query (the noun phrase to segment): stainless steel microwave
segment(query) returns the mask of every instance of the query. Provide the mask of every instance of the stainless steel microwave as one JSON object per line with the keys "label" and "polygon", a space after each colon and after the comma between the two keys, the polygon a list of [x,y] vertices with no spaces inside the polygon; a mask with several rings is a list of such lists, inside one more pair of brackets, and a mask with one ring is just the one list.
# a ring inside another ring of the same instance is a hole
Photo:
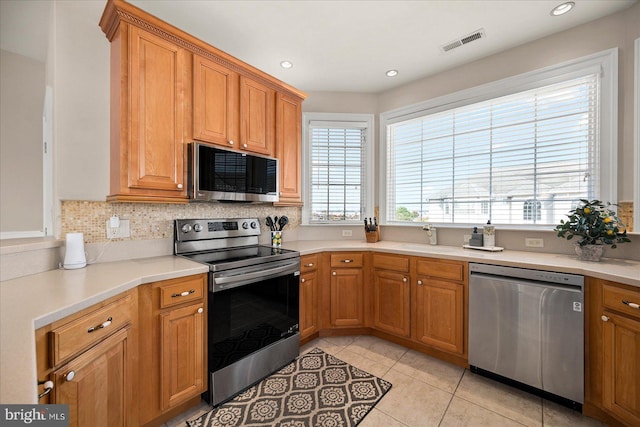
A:
{"label": "stainless steel microwave", "polygon": [[189,159],[189,196],[192,201],[213,202],[277,202],[279,198],[279,186],[278,159],[264,156],[220,148],[214,145],[198,142],[194,142],[189,145],[188,155]]}

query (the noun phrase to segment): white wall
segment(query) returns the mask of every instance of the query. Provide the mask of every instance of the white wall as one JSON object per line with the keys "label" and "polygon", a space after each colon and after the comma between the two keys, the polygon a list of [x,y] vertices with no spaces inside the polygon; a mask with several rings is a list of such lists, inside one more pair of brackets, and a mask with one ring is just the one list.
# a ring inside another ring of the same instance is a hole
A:
{"label": "white wall", "polygon": [[109,191],[109,100],[110,68],[109,43],[98,25],[106,1],[87,0],[83,1],[56,1],[55,6],[55,54],[54,77],[55,81],[54,124],[56,198],[62,200],[104,200]]}
{"label": "white wall", "polygon": [[0,229],[3,233],[25,231],[43,231],[42,157],[42,116],[45,88],[45,63],[22,55],[4,50],[0,50],[0,225]]}

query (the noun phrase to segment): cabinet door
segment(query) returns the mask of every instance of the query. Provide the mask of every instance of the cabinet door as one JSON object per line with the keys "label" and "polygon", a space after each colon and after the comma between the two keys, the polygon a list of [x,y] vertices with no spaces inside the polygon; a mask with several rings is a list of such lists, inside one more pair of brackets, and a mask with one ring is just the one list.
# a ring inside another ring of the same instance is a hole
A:
{"label": "cabinet door", "polygon": [[194,127],[193,134],[195,139],[218,144],[235,149],[238,142],[239,132],[239,77],[237,73],[223,66],[194,54],[193,83],[193,113]]}
{"label": "cabinet door", "polygon": [[161,378],[160,382],[161,408],[165,410],[196,396],[204,391],[205,378],[204,341],[204,303],[199,303],[180,308],[174,309],[160,314],[161,329],[160,333],[161,339]]}
{"label": "cabinet door", "polygon": [[279,182],[280,200],[278,204],[283,205],[301,205],[301,113],[301,102],[296,99],[278,93],[276,103],[276,156],[280,161],[280,178]]}
{"label": "cabinet door", "polygon": [[241,126],[240,130],[241,142],[238,148],[265,155],[274,156],[274,133],[275,111],[275,91],[264,85],[245,77],[240,77],[240,91],[241,95],[240,102],[240,120]]}
{"label": "cabinet door", "polygon": [[301,339],[306,338],[319,330],[318,317],[318,291],[317,272],[314,271],[301,275],[300,280],[300,312],[299,316],[300,320],[300,329]]}
{"label": "cabinet door", "polygon": [[332,326],[364,326],[364,294],[363,273],[361,268],[344,268],[342,269],[331,269],[330,299],[330,318]]}
{"label": "cabinet door", "polygon": [[463,354],[463,294],[464,290],[463,285],[424,277],[418,276],[416,290],[416,339],[423,343],[452,353]]}
{"label": "cabinet door", "polygon": [[129,63],[130,83],[130,135],[128,159],[128,186],[132,188],[172,191],[186,195],[186,188],[184,184],[183,149],[183,102],[185,51],[177,46],[161,38],[131,25],[130,30],[130,59]]}
{"label": "cabinet door", "polygon": [[54,404],[69,404],[69,426],[125,426],[131,418],[127,411],[131,386],[128,347],[128,328],[125,328],[85,352],[57,370],[53,374],[55,386],[53,391],[54,395]]}
{"label": "cabinet door", "polygon": [[640,363],[640,321],[614,314],[610,312],[604,312],[603,321],[603,404],[606,409],[630,425],[640,425]]}
{"label": "cabinet door", "polygon": [[374,317],[373,322],[375,328],[400,336],[407,337],[410,335],[410,285],[408,275],[396,272],[383,270],[374,270],[373,275],[373,303]]}

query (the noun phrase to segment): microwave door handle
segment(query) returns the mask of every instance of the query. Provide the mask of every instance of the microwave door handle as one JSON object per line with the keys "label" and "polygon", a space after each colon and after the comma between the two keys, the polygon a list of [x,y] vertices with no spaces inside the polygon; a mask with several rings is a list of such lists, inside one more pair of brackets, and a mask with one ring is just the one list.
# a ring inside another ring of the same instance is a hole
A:
{"label": "microwave door handle", "polygon": [[267,279],[297,272],[297,266],[295,265],[289,265],[277,267],[270,269],[247,273],[242,273],[225,276],[214,277],[214,292],[227,289],[245,284],[248,280],[259,279]]}

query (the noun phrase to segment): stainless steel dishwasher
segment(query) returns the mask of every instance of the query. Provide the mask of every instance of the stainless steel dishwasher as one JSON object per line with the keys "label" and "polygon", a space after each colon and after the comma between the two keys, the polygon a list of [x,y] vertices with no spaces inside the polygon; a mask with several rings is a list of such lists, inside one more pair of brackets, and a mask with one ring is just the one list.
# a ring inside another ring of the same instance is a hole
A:
{"label": "stainless steel dishwasher", "polygon": [[506,382],[580,410],[584,399],[584,318],[583,314],[584,278],[578,275],[500,266],[471,263],[469,267],[469,362],[472,371]]}

